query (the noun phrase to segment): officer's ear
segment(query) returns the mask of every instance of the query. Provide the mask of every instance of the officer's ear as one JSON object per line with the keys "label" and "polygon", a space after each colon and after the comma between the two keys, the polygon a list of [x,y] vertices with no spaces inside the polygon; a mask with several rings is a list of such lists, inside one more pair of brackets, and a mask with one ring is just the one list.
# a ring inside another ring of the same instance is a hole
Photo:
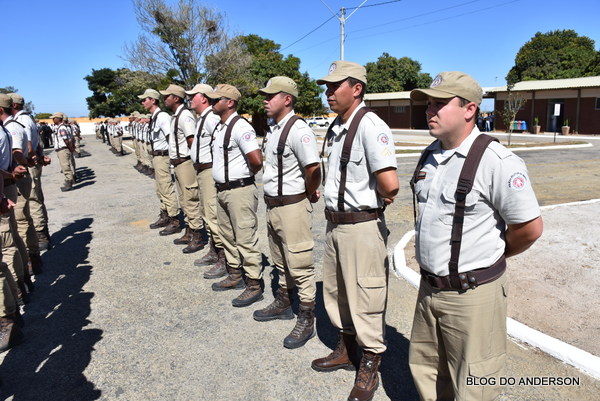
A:
{"label": "officer's ear", "polygon": [[465,112],[464,116],[466,121],[469,121],[475,118],[477,114],[478,109],[478,105],[477,104],[473,102],[468,102],[464,107]]}

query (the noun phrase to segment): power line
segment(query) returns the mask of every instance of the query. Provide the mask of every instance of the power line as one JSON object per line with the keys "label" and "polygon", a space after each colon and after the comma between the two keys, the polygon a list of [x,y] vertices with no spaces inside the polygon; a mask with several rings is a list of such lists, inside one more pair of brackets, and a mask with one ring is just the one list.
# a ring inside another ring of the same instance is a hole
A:
{"label": "power line", "polygon": [[[362,8],[372,7],[394,3],[402,1],[403,0],[392,0],[388,1],[374,4],[366,5],[362,6]],[[345,8],[349,10],[354,9],[359,7],[347,7],[348,8]]]}
{"label": "power line", "polygon": [[280,50],[282,51],[292,46],[302,40],[308,36],[313,33],[324,25],[336,16],[334,15],[333,15],[322,23],[317,27],[306,34],[300,38],[282,49]]}

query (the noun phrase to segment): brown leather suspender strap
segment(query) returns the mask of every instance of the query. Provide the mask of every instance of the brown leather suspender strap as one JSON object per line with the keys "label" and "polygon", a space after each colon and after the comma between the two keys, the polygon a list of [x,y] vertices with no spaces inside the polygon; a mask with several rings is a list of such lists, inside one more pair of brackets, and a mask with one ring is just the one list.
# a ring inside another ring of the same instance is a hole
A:
{"label": "brown leather suspender strap", "polygon": [[471,284],[468,281],[468,276],[464,274],[458,275],[458,265],[460,253],[463,229],[466,199],[467,195],[472,189],[477,170],[485,150],[492,141],[497,141],[497,139],[485,134],[481,134],[474,141],[468,153],[461,171],[458,181],[455,197],[456,202],[451,235],[451,252],[449,264],[449,277],[451,284],[456,288],[469,289]]}
{"label": "brown leather suspender strap", "polygon": [[344,210],[344,196],[346,185],[347,166],[350,160],[350,156],[354,139],[358,129],[359,124],[365,114],[371,110],[366,107],[362,107],[356,112],[345,137],[340,158],[340,181],[338,195],[338,211],[343,212]]}
{"label": "brown leather suspender strap", "polygon": [[285,148],[285,144],[291,128],[295,122],[301,118],[297,115],[293,115],[287,122],[282,131],[280,135],[279,141],[277,147],[278,173],[278,195],[280,198],[283,194],[283,184],[283,153]]}
{"label": "brown leather suspender strap", "polygon": [[413,213],[414,223],[416,226],[417,210],[417,203],[415,189],[415,185],[418,180],[418,176],[425,163],[431,152],[429,147],[439,140],[436,140],[423,151],[420,157],[412,177],[409,183],[411,189],[413,194]]}
{"label": "brown leather suspender strap", "polygon": [[178,141],[178,128],[179,118],[183,111],[185,110],[185,106],[182,106],[180,110],[175,116],[175,121],[173,133],[175,141],[176,153],[177,159],[181,158],[180,157]]}
{"label": "brown leather suspender strap", "polygon": [[228,152],[228,147],[230,140],[233,128],[236,122],[243,117],[236,115],[229,123],[225,133],[223,142],[224,162],[224,175],[225,183],[229,183]]}
{"label": "brown leather suspender strap", "polygon": [[200,139],[201,137],[204,124],[209,114],[212,113],[212,110],[208,111],[205,115],[201,117],[201,122],[198,130],[196,134],[196,156],[198,160],[199,163]]}

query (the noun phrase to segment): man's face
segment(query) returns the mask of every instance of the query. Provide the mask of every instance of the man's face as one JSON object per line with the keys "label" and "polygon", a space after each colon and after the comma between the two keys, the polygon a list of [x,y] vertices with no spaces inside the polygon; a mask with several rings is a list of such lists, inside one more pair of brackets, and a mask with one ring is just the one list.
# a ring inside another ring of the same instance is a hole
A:
{"label": "man's face", "polygon": [[152,107],[153,103],[152,98],[148,97],[147,97],[141,101],[142,106],[149,112]]}
{"label": "man's face", "polygon": [[165,106],[170,109],[173,109],[173,107],[176,103],[176,96],[174,95],[167,95],[165,99]]}
{"label": "man's face", "polygon": [[466,119],[467,108],[470,103],[461,107],[461,101],[457,96],[450,99],[444,99],[428,97],[428,106],[426,110],[427,121],[431,135],[436,138],[441,138],[448,137],[462,133],[466,124]]}
{"label": "man's face", "polygon": [[281,92],[274,94],[267,94],[263,102],[266,114],[269,117],[273,118],[284,117],[280,115],[285,111],[286,95]]}
{"label": "man's face", "polygon": [[190,100],[190,107],[196,111],[201,111],[200,108],[202,105],[205,98],[203,94],[199,93],[197,93],[193,95],[193,96]]}
{"label": "man's face", "polygon": [[220,115],[225,112],[228,108],[228,106],[230,99],[223,97],[220,98],[215,100],[215,102],[213,105],[213,111],[218,115]]}
{"label": "man's face", "polygon": [[51,120],[53,120],[53,122],[55,125],[60,123],[63,120],[57,117],[55,117]]}
{"label": "man's face", "polygon": [[326,83],[327,88],[325,93],[327,98],[327,101],[331,110],[339,114],[345,113],[352,105],[355,100],[355,96],[360,92],[359,84],[351,86],[348,80],[345,80],[334,83]]}

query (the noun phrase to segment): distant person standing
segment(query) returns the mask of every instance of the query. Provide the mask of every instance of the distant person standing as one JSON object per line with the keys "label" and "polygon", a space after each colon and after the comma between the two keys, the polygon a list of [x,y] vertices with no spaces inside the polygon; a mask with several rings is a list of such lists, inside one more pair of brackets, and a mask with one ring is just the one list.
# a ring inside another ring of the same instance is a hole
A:
{"label": "distant person standing", "polygon": [[62,192],[73,190],[74,176],[75,173],[72,168],[71,160],[74,149],[73,139],[71,135],[70,130],[63,121],[64,117],[64,113],[54,113],[51,117],[56,127],[54,134],[54,148],[60,163],[61,169],[65,177],[65,181],[61,189]]}

